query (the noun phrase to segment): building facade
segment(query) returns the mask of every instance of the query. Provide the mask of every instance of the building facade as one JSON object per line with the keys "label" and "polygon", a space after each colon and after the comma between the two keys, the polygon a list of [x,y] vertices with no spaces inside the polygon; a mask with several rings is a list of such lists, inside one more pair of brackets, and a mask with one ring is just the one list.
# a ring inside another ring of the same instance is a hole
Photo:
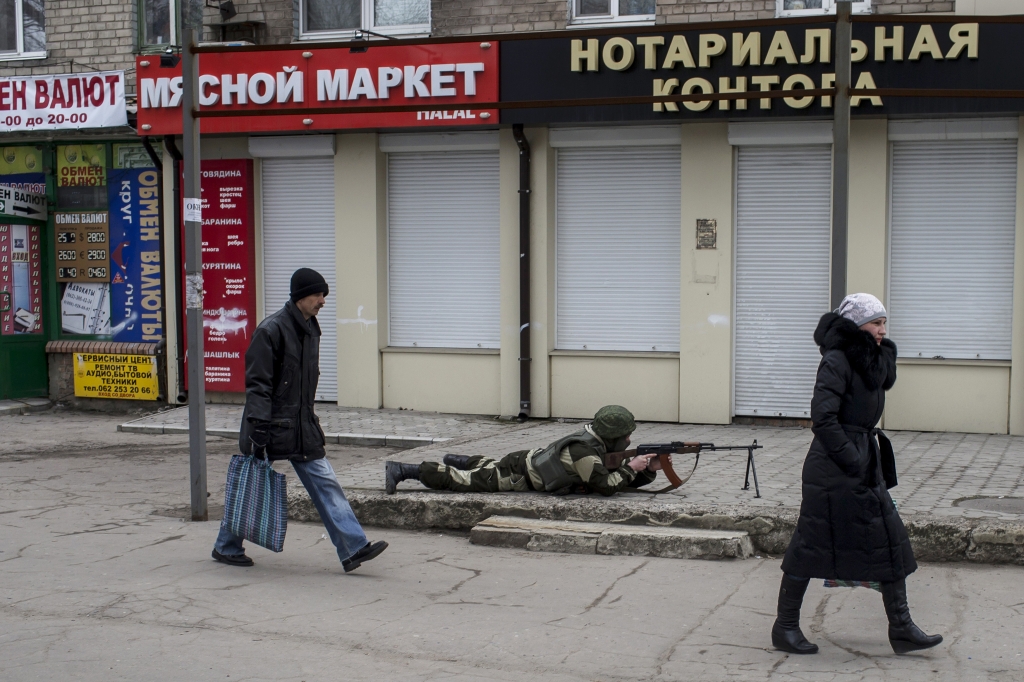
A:
{"label": "building facade", "polygon": [[[810,334],[830,301],[832,134],[829,97],[651,104],[632,108],[601,105],[510,111],[451,108],[399,113],[273,115],[203,120],[204,230],[207,289],[207,388],[215,400],[238,400],[238,364],[252,324],[284,304],[291,270],[315,266],[333,285],[324,311],[320,399],[345,405],[543,417],[587,417],[606,402],[625,403],[643,420],[724,424],[736,419],[806,419],[818,354]],[[859,97],[851,132],[851,201],[847,289],[877,294],[891,310],[891,335],[901,349],[900,376],[883,417],[886,428],[1024,434],[1024,361],[1024,263],[1018,171],[1021,119],[1014,104],[898,105],[886,97]],[[817,23],[767,26],[755,51],[750,27],[712,22],[828,18],[829,1],[674,3],[617,0],[525,3],[476,2],[376,3],[234,3],[235,16],[209,9],[206,38],[267,46],[200,55],[201,64],[225,58],[248,60],[230,74],[248,74],[248,87],[214,69],[203,93],[298,107],[291,59],[308,60],[304,103],[343,100],[339,71],[353,59],[343,42],[371,38],[369,52],[435,44],[431,64],[471,65],[423,88],[453,86],[457,103],[470,101],[469,84],[495,101],[651,94],[632,85],[649,70],[710,68],[703,84],[656,79],[655,94],[727,92],[742,88],[827,87],[829,62],[803,42]],[[861,14],[935,14],[924,38],[919,20],[864,37],[863,89],[925,77],[936,87],[963,87],[959,64],[971,64],[972,44],[986,56],[988,32],[975,44],[954,14],[1009,14],[1020,10],[1014,2],[857,3]],[[521,168],[524,138],[529,150],[529,348],[521,352]],[[164,109],[173,120],[173,83],[153,59],[138,57],[138,108]],[[362,83],[354,60],[343,84],[349,99],[367,105],[366,87],[380,100],[381,79]],[[166,334],[169,358],[181,355],[174,295],[167,295]],[[139,135],[164,136],[163,122],[139,112]],[[552,37],[552,57],[528,40],[535,31],[566,30]],[[501,44],[500,87],[491,73],[490,42]],[[171,153],[163,165],[165,195],[173,193]],[[180,268],[167,268],[165,291],[177,291]],[[167,386],[180,384],[180,364],[167,362]],[[519,367],[529,357],[529,393],[524,395]],[[175,225],[174,201],[166,201],[164,224]],[[174,239],[165,239],[164,262],[174,263]],[[775,43],[775,29],[791,31],[789,43]],[[742,71],[776,63],[780,71]],[[693,34],[671,24],[699,23]],[[688,37],[685,55],[674,40]],[[523,123],[521,139],[509,123]]]}

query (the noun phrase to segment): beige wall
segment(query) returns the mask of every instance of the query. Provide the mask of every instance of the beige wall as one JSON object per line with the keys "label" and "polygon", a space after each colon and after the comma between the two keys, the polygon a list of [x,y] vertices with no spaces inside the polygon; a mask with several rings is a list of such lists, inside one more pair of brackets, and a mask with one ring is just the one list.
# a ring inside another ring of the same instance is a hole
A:
{"label": "beige wall", "polygon": [[[682,144],[681,213],[680,351],[678,364],[679,380],[677,389],[678,415],[668,420],[689,423],[729,423],[731,418],[733,270],[733,150],[728,141],[728,123],[717,122],[685,125],[681,127]],[[696,250],[696,219],[717,219],[717,250]]]}
{"label": "beige wall", "polygon": [[1021,160],[1024,156],[1024,117],[1018,119],[1018,161],[1015,248],[1013,297],[1013,315],[1011,356],[1012,366],[1010,378],[1009,415],[1009,433],[1015,435],[1024,435],[1024,173],[1021,168]]}
{"label": "beige wall", "polygon": [[383,407],[396,409],[401,408],[430,411],[498,415],[500,407],[499,379],[501,360],[498,354],[434,353],[420,351],[410,352],[390,350],[383,353]]}
{"label": "beige wall", "polygon": [[888,161],[887,122],[884,118],[851,121],[850,156],[850,209],[849,213],[847,293],[867,292],[886,302]]}
{"label": "beige wall", "polygon": [[501,322],[500,341],[500,414],[504,416],[515,416],[519,414],[520,386],[519,348],[520,344],[519,273],[520,262],[519,215],[519,151],[510,128],[504,128],[499,133],[500,239],[500,318]]}
{"label": "beige wall", "polygon": [[888,394],[885,416],[885,428],[930,431],[957,431],[977,433],[1006,433],[1007,427],[1009,380],[1009,367],[992,365],[916,364],[901,362],[898,368],[898,382]]}
{"label": "beige wall", "polygon": [[551,359],[551,397],[552,417],[565,417],[582,418],[591,417],[601,407],[608,404],[621,404],[627,406],[639,420],[677,422],[679,412],[679,360],[673,357],[638,357],[589,355],[585,356],[556,354]]}
{"label": "beige wall", "polygon": [[387,344],[386,269],[386,158],[379,150],[376,133],[338,135],[335,165],[338,338],[338,401],[340,405],[374,408],[382,406],[382,366],[380,349]]}

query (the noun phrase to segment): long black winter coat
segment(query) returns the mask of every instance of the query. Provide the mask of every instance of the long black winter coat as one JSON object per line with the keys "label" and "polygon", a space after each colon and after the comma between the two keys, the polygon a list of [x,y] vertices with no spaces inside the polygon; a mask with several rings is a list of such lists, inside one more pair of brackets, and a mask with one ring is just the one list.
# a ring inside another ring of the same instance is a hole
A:
{"label": "long black winter coat", "polygon": [[903,579],[917,568],[907,533],[887,490],[886,477],[895,485],[895,464],[889,460],[883,475],[883,457],[872,431],[882,414],[886,392],[896,381],[896,345],[886,338],[879,347],[868,332],[862,331],[850,321],[830,312],[822,317],[814,336],[823,356],[817,374],[811,409],[814,438],[804,463],[801,509],[797,527],[782,564],[782,571],[797,577],[889,582]]}
{"label": "long black winter coat", "polygon": [[270,422],[268,453],[270,460],[290,459],[298,461],[308,461],[325,457],[325,437],[313,408],[319,374],[319,341],[321,332],[315,316],[307,322],[294,303],[289,301],[281,310],[266,318],[258,325],[246,354],[246,401],[242,418],[239,445],[243,454],[251,451],[250,439],[256,421]]}

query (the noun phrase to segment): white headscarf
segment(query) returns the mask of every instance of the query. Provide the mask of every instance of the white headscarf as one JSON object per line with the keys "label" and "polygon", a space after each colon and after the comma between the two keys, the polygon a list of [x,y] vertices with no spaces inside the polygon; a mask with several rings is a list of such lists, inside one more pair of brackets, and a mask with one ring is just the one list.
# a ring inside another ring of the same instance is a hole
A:
{"label": "white headscarf", "polygon": [[888,316],[884,306],[879,299],[869,293],[856,293],[845,297],[839,307],[833,312],[851,321],[858,327],[874,320]]}

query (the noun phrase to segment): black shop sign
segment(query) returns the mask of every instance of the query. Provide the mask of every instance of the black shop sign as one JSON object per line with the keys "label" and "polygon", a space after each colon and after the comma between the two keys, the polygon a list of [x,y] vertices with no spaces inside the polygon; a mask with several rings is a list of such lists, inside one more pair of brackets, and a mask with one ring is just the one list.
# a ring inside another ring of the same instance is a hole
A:
{"label": "black shop sign", "polygon": [[[706,24],[700,29],[651,32],[566,33],[555,37],[501,41],[501,102],[592,100],[617,97],[827,89],[834,86],[835,56],[835,23]],[[1018,113],[1024,110],[1024,98],[858,96],[857,91],[890,88],[1000,90],[1024,90],[1024,70],[1019,65],[1019,53],[1024,41],[1024,23],[989,23],[972,18],[952,17],[947,20],[879,23],[856,20],[853,26],[852,107],[853,116],[940,115]],[[719,118],[738,120],[772,117],[831,117],[831,97],[824,95],[736,100],[544,107],[502,110],[503,123],[639,121],[670,122]]]}

